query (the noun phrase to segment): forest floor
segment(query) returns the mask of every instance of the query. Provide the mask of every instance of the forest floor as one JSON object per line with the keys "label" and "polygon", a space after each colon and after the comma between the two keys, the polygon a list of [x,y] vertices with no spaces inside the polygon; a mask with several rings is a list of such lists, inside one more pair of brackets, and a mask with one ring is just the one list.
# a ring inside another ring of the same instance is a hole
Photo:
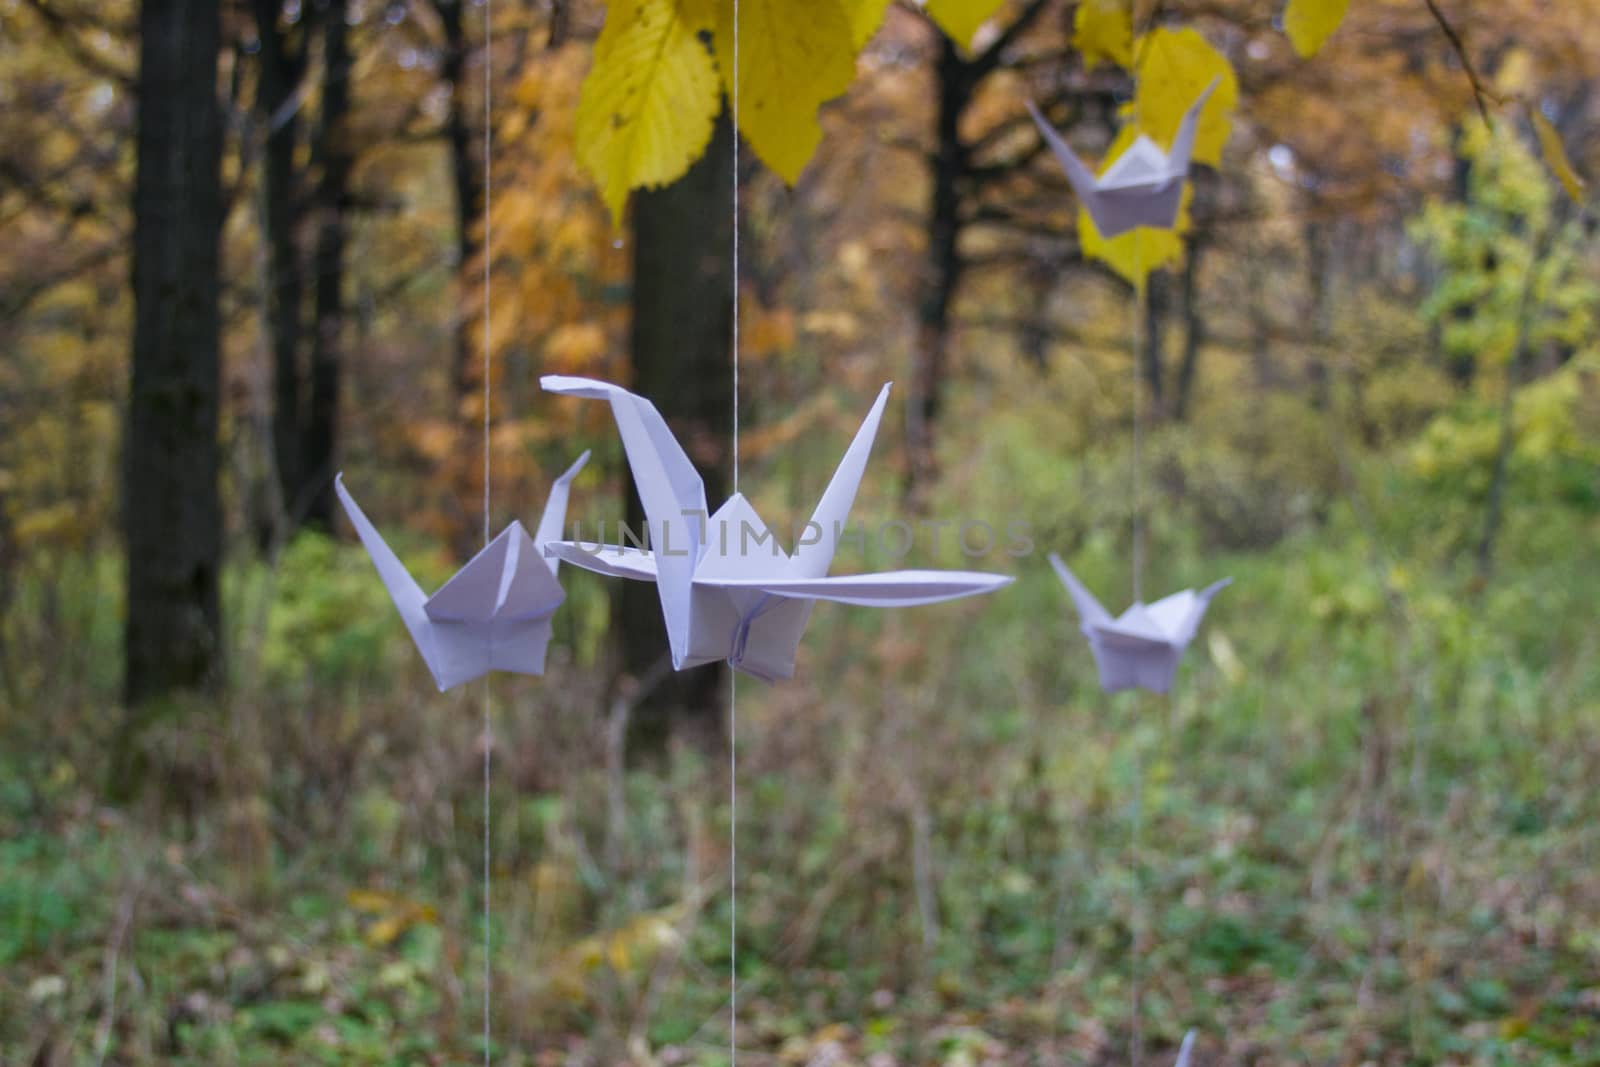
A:
{"label": "forest floor", "polygon": [[[739,686],[738,1042],[746,1064],[1167,1064],[1190,1027],[1199,1064],[1600,1064],[1600,622],[1600,573],[1570,560],[1598,532],[1593,512],[1560,507],[1514,514],[1497,573],[1483,583],[1445,547],[1427,564],[1384,564],[1385,548],[1423,559],[1439,518],[1376,533],[1342,512],[1263,551],[1206,556],[1177,542],[1153,581],[1235,579],[1191,651],[1174,698],[1099,695],[1063,595],[1037,559],[1005,596],[912,616],[818,610],[794,684]],[[226,707],[175,707],[141,741],[153,784],[140,805],[118,811],[98,799],[106,742],[115,723],[115,628],[85,591],[115,579],[111,563],[57,577],[55,609],[83,640],[33,652],[45,694],[0,719],[0,1064],[472,1064],[482,1057],[481,687],[434,695],[356,549],[307,539],[271,578],[233,576],[241,681]],[[492,851],[493,1063],[713,1065],[727,1061],[729,801],[724,756],[677,747],[634,768],[616,763],[617,705],[603,686],[604,585],[579,576],[547,678],[495,680]],[[1092,586],[1117,582],[1115,542],[1090,537],[1073,556]]]}

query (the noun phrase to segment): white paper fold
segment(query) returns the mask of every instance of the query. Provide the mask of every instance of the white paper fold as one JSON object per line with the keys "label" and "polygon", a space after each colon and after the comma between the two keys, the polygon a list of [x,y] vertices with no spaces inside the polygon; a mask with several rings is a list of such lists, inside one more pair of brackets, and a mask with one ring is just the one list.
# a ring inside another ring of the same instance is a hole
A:
{"label": "white paper fold", "polygon": [[829,578],[827,572],[859,486],[888,399],[889,385],[883,387],[813,512],[807,535],[790,555],[744,497],[735,493],[707,520],[703,483],[652,403],[620,387],[585,378],[547,376],[540,381],[549,392],[609,401],[647,518],[651,551],[572,541],[551,543],[547,551],[572,564],[608,576],[657,582],[674,666],[681,670],[722,659],[743,672],[768,681],[792,677],[798,644],[815,600],[826,600],[870,608],[929,604],[992,591],[1014,580],[1008,576],[984,573],[910,570]]}
{"label": "white paper fold", "polygon": [[1151,604],[1136,603],[1114,619],[1054,552],[1048,558],[1072,599],[1080,619],[1081,630],[1088,639],[1103,689],[1108,693],[1137,687],[1161,693],[1169,692],[1181,657],[1196,633],[1213,597],[1233,580],[1227,577],[1199,591],[1185,590]]}
{"label": "white paper fold", "polygon": [[1082,163],[1061,135],[1052,126],[1031,100],[1026,105],[1041,133],[1101,235],[1110,238],[1140,226],[1170,229],[1177,219],[1184,181],[1189,169],[1197,125],[1204,106],[1220,80],[1214,79],[1184,114],[1170,150],[1163,151],[1149,136],[1142,134],[1098,176]]}
{"label": "white paper fold", "polygon": [[541,676],[551,632],[550,618],[565,597],[557,578],[558,557],[545,558],[544,541],[558,534],[564,519],[571,482],[590,457],[586,451],[553,485],[535,537],[531,537],[521,523],[514,521],[430,597],[424,593],[351,496],[339,474],[335,481],[336,493],[441,692],[495,670]]}

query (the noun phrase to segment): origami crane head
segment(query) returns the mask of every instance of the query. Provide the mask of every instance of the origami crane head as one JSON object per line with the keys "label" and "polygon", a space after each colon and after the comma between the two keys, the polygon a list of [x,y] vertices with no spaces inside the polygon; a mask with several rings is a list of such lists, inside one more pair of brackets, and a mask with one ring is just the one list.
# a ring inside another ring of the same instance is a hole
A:
{"label": "origami crane head", "polygon": [[889,395],[887,384],[848,449],[792,554],[786,552],[746,498],[736,493],[708,516],[703,482],[653,403],[617,386],[585,378],[546,376],[540,383],[554,393],[609,401],[647,518],[651,550],[568,541],[551,544],[550,551],[576,565],[601,574],[657,583],[675,670],[720,660],[765,681],[792,677],[799,642],[816,599],[878,607],[928,604],[989,591],[1012,581],[1008,576],[970,572],[910,571],[831,577],[826,575],[858,487]]}
{"label": "origami crane head", "polygon": [[1190,1067],[1191,1054],[1196,1035],[1195,1031],[1191,1029],[1186,1034],[1181,1044],[1178,1056],[1173,1067]]}
{"label": "origami crane head", "polygon": [[1169,692],[1181,657],[1196,633],[1212,598],[1233,580],[1227,577],[1197,592],[1188,589],[1151,604],[1135,603],[1117,619],[1112,617],[1055,553],[1048,557],[1060,580],[1066,587],[1079,614],[1081,630],[1088,639],[1103,689],[1108,693],[1138,687],[1160,693]]}
{"label": "origami crane head", "polygon": [[339,474],[335,481],[337,495],[441,692],[495,670],[541,676],[551,632],[550,618],[565,597],[556,575],[560,559],[545,557],[543,545],[560,535],[572,481],[588,460],[586,451],[553,485],[535,536],[531,537],[520,522],[514,521],[432,595],[427,597],[347,491]]}
{"label": "origami crane head", "polygon": [[1140,226],[1170,228],[1176,221],[1201,111],[1220,81],[1214,79],[1184,114],[1170,150],[1164,152],[1149,136],[1142,134],[1097,177],[1081,160],[1031,101],[1026,105],[1043,137],[1064,170],[1069,181],[1102,236],[1110,238]]}

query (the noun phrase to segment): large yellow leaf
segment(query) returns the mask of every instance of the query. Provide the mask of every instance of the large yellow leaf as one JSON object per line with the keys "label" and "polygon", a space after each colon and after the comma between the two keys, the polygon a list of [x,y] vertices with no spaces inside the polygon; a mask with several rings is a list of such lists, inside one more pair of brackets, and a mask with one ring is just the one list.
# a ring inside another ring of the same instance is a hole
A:
{"label": "large yellow leaf", "polygon": [[721,103],[713,60],[675,0],[613,0],[595,48],[593,67],[585,80],[575,118],[576,157],[595,179],[615,222],[619,220],[630,189],[666,184],[682,176],[707,145]]}
{"label": "large yellow leaf", "polygon": [[1296,53],[1302,57],[1309,57],[1316,54],[1341,23],[1347,11],[1349,0],[1288,0],[1283,19],[1284,29]]}
{"label": "large yellow leaf", "polygon": [[1229,60],[1191,27],[1173,30],[1162,27],[1141,38],[1134,48],[1139,66],[1133,112],[1139,129],[1163,146],[1170,146],[1185,112],[1215,78],[1220,82],[1202,111],[1197,130],[1192,159],[1216,166],[1231,129],[1231,114],[1238,100],[1238,80]]}
{"label": "large yellow leaf", "polygon": [[709,32],[715,28],[719,0],[675,0],[680,15],[690,29],[696,32],[704,31]]}
{"label": "large yellow leaf", "polygon": [[[1118,275],[1142,290],[1150,273],[1157,269],[1178,263],[1182,260],[1184,247],[1181,235],[1190,228],[1189,207],[1192,196],[1192,186],[1186,184],[1180,202],[1178,215],[1171,229],[1138,227],[1108,239],[1100,234],[1086,209],[1079,208],[1078,231],[1081,249],[1085,258],[1103,261]],[[1124,152],[1138,136],[1138,130],[1130,124],[1121,130],[1107,151],[1102,171]]]}
{"label": "large yellow leaf", "polygon": [[1582,204],[1584,181],[1575,171],[1558,132],[1542,113],[1535,107],[1530,109],[1533,124],[1539,140],[1545,163],[1559,180],[1573,202]]}
{"label": "large yellow leaf", "polygon": [[842,0],[851,25],[852,39],[855,48],[859,50],[871,39],[881,25],[890,0]]}
{"label": "large yellow leaf", "polygon": [[[1186,210],[1180,213],[1179,224],[1172,229],[1138,227],[1108,239],[1100,235],[1087,211],[1080,209],[1078,230],[1084,258],[1102,261],[1118,275],[1141,290],[1152,271],[1181,262],[1183,255],[1182,231],[1187,229]],[[1186,204],[1190,193],[1186,188],[1184,196]]]}
{"label": "large yellow leaf", "polygon": [[970,47],[977,32],[1004,4],[1004,0],[926,0],[924,10],[953,40],[964,47]]}
{"label": "large yellow leaf", "polygon": [[1110,62],[1123,69],[1129,69],[1133,63],[1133,49],[1132,10],[1130,0],[1082,0],[1077,7],[1074,22],[1073,46],[1082,54],[1086,69],[1093,69],[1099,62]]}
{"label": "large yellow leaf", "polygon": [[[817,115],[820,105],[847,90],[855,70],[851,23],[840,0],[740,0],[740,37],[738,81],[740,131],[763,162],[786,181],[793,184],[813,154],[822,134]],[[732,89],[733,54],[732,4],[720,4],[715,39],[718,63],[731,93]]]}

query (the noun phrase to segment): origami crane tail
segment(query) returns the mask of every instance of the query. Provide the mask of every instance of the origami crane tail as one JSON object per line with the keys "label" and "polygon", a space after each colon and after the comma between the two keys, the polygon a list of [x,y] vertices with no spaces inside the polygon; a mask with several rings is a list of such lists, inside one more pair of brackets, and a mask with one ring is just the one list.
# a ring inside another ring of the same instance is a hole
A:
{"label": "origami crane tail", "polygon": [[547,552],[546,545],[561,539],[561,529],[565,521],[571,483],[590,458],[591,452],[586,450],[552,485],[534,537],[535,544],[553,575],[559,571],[560,558]]}
{"label": "origami crane tail", "polygon": [[335,480],[336,493],[413,640],[441,691],[447,688],[441,675],[433,640],[433,628],[424,608],[428,598],[362,511],[345,487],[340,473]]}
{"label": "origami crane tail", "polygon": [[799,577],[818,578],[827,575],[842,529],[850,511],[865,469],[889,396],[891,385],[885,384],[845,454],[811,517],[815,530],[810,530],[794,553],[794,573]]}
{"label": "origami crane tail", "polygon": [[1173,174],[1180,175],[1187,173],[1191,158],[1199,120],[1207,102],[1220,83],[1222,78],[1218,77],[1212,80],[1185,112],[1168,155],[1169,165]]}
{"label": "origami crane tail", "polygon": [[1084,626],[1103,626],[1113,622],[1112,617],[1093,595],[1076,577],[1064,563],[1058,555],[1052,552],[1047,556],[1059,578],[1066,587]]}
{"label": "origami crane tail", "polygon": [[691,587],[709,518],[702,480],[658,410],[649,401],[615,385],[586,378],[552,375],[541,378],[542,388],[558,394],[609,400],[634,480],[645,511],[657,559],[658,587],[675,667],[682,665],[687,653],[691,620]]}
{"label": "origami crane tail", "polygon": [[1088,205],[1098,195],[1098,184],[1096,176],[1077,156],[1031,100],[1027,100],[1025,105],[1039,129],[1042,136],[1063,169],[1077,196]]}

